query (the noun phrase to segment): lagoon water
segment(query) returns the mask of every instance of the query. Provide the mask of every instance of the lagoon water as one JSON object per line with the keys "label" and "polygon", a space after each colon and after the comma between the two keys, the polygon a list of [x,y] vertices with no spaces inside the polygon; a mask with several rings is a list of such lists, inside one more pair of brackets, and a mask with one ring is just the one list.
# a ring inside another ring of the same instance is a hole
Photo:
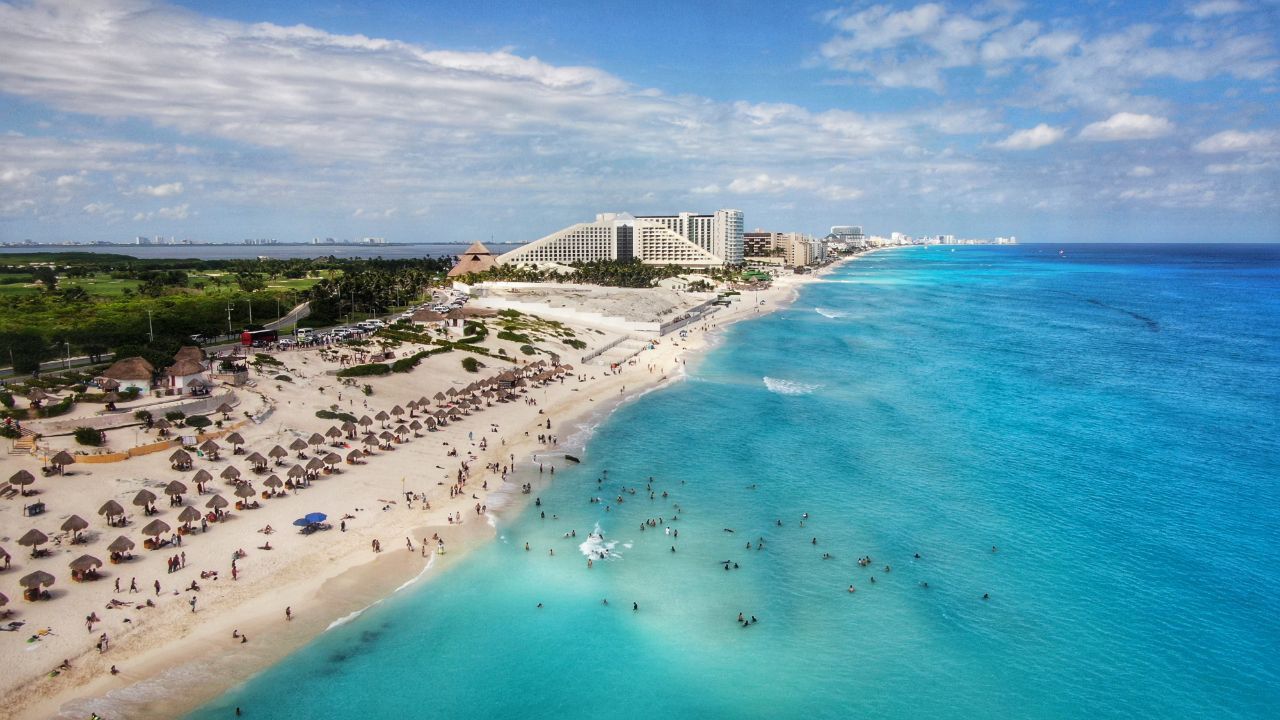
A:
{"label": "lagoon water", "polygon": [[[580,466],[565,467],[535,491],[543,502],[498,519],[499,538],[432,581],[399,593],[189,717],[226,718],[237,705],[250,717],[688,718],[692,717],[1051,718],[1276,717],[1280,693],[1280,247],[1096,246],[989,247],[915,248],[871,254],[808,287],[790,309],[727,329],[722,343],[678,382],[625,404],[593,430]],[[603,544],[617,554],[587,570],[583,550]],[[740,611],[760,621],[746,629],[735,622]],[[639,530],[649,517],[664,517],[661,527]],[[656,499],[643,492],[651,475]],[[587,542],[597,526],[605,540]]]}

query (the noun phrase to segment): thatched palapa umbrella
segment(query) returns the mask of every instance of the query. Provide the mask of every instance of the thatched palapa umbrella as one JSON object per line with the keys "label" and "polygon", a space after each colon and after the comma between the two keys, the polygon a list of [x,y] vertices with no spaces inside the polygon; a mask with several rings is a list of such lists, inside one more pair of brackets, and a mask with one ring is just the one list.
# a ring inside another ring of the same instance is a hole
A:
{"label": "thatched palapa umbrella", "polygon": [[390,414],[393,416],[398,417],[404,414],[404,408],[398,405],[396,405],[391,409]]}
{"label": "thatched palapa umbrella", "polygon": [[244,483],[237,487],[234,492],[235,495],[240,498],[246,500],[255,496],[256,492],[252,486],[248,483]]}
{"label": "thatched palapa umbrella", "polygon": [[18,543],[20,546],[31,547],[33,556],[37,555],[39,551],[39,545],[48,542],[48,537],[43,532],[33,528],[19,538]]}
{"label": "thatched palapa umbrella", "polygon": [[61,526],[61,530],[72,532],[72,544],[80,542],[80,532],[88,528],[90,524],[80,516],[72,514]]}
{"label": "thatched palapa umbrella", "polygon": [[183,483],[177,480],[173,480],[165,487],[163,492],[168,496],[173,497],[179,497],[187,492],[188,492],[188,487]]}
{"label": "thatched palapa umbrella", "polygon": [[313,458],[306,464],[306,470],[308,471],[308,475],[312,476],[317,474],[324,469],[325,462],[319,458]]}
{"label": "thatched palapa umbrella", "polygon": [[255,471],[260,471],[265,470],[269,462],[266,457],[255,451],[246,457],[246,461],[250,463],[254,466]]}
{"label": "thatched palapa umbrella", "polygon": [[122,517],[125,513],[124,509],[116,500],[109,500],[98,509],[98,514],[106,517],[110,526],[113,517]]}
{"label": "thatched palapa umbrella", "polygon": [[53,456],[50,460],[50,464],[56,468],[60,474],[64,474],[65,466],[76,463],[73,455],[66,450],[62,450]]}
{"label": "thatched palapa umbrella", "polygon": [[356,464],[362,461],[364,454],[360,449],[354,449],[348,453],[345,461],[351,464]]}
{"label": "thatched palapa umbrella", "polygon": [[274,490],[283,487],[283,483],[277,475],[271,474],[263,483],[265,486]]}
{"label": "thatched palapa umbrella", "polygon": [[96,576],[96,570],[103,565],[101,560],[91,555],[86,554],[77,558],[69,563],[69,567],[73,572],[73,577],[78,573],[82,579],[91,579]]}
{"label": "thatched palapa umbrella", "polygon": [[348,421],[342,425],[341,429],[346,435],[348,439],[355,439],[358,430],[356,424]]}
{"label": "thatched palapa umbrella", "polygon": [[390,419],[390,415],[385,411],[380,411],[375,415],[374,419],[382,423],[382,427],[386,428],[386,422]]}
{"label": "thatched palapa umbrella", "polygon": [[218,454],[222,448],[216,441],[209,439],[200,445],[200,450],[210,457],[212,459],[217,459]]}
{"label": "thatched palapa umbrella", "polygon": [[198,492],[203,492],[205,485],[213,480],[212,474],[208,472],[208,470],[202,468],[194,475],[192,479],[196,486]]}
{"label": "thatched palapa umbrella", "polygon": [[54,576],[47,572],[43,571],[35,571],[25,576],[19,580],[19,584],[27,590],[27,599],[32,600],[37,600],[40,596],[39,590],[43,587],[48,587],[53,585],[55,581]]}
{"label": "thatched palapa umbrella", "polygon": [[24,469],[20,469],[11,476],[8,482],[12,485],[19,486],[22,497],[28,495],[26,488],[35,482],[35,477],[28,471]]}
{"label": "thatched palapa umbrella", "polygon": [[109,544],[107,549],[110,553],[121,554],[129,552],[135,547],[135,542],[126,536],[121,535]]}
{"label": "thatched palapa umbrella", "polygon": [[330,471],[337,471],[337,466],[342,463],[342,458],[337,452],[329,452],[322,461],[329,466]]}
{"label": "thatched palapa umbrella", "polygon": [[191,523],[199,521],[203,514],[193,506],[186,506],[178,516],[178,520],[183,523],[186,529],[190,530]]}
{"label": "thatched palapa umbrella", "polygon": [[278,444],[268,451],[268,455],[274,460],[277,465],[282,464],[284,458],[288,456],[288,451],[279,445]]}
{"label": "thatched palapa umbrella", "polygon": [[362,438],[361,442],[365,445],[370,447],[375,446],[379,444],[377,438],[374,434],[370,433]]}
{"label": "thatched palapa umbrella", "polygon": [[290,444],[289,448],[297,452],[300,458],[305,457],[305,451],[308,446],[307,442],[301,438],[297,438]]}
{"label": "thatched palapa umbrella", "polygon": [[229,404],[224,402],[225,403],[220,404],[216,410],[216,412],[223,414],[225,420],[235,410]]}
{"label": "thatched palapa umbrella", "polygon": [[153,543],[155,547],[159,547],[159,536],[165,533],[170,532],[171,528],[167,523],[162,520],[157,518],[146,525],[142,530],[143,534],[153,538]]}
{"label": "thatched palapa umbrella", "polygon": [[335,426],[331,426],[324,434],[335,444],[337,443],[338,439],[342,437],[343,433],[340,429]]}
{"label": "thatched palapa umbrella", "polygon": [[294,464],[287,472],[287,477],[294,479],[302,479],[306,474],[306,470],[300,464]]}
{"label": "thatched palapa umbrella", "polygon": [[192,461],[191,456],[184,450],[178,448],[170,457],[171,466],[175,469],[181,469],[190,468]]}
{"label": "thatched palapa umbrella", "polygon": [[237,432],[232,432],[231,434],[227,435],[225,439],[233,448],[233,454],[239,454],[241,451],[241,446],[245,444],[244,438]]}
{"label": "thatched palapa umbrella", "polygon": [[367,415],[363,415],[356,423],[361,426],[366,428],[373,424],[373,419]]}
{"label": "thatched palapa umbrella", "polygon": [[206,508],[218,510],[228,507],[230,503],[220,495],[214,495],[206,504]]}
{"label": "thatched palapa umbrella", "polygon": [[241,473],[235,466],[227,466],[220,474],[221,478],[230,482],[234,482],[240,478]]}
{"label": "thatched palapa umbrella", "polygon": [[142,488],[135,496],[132,501],[132,504],[139,507],[148,508],[157,499],[154,493]]}
{"label": "thatched palapa umbrella", "polygon": [[314,447],[317,447],[324,444],[325,440],[324,436],[319,433],[313,433],[308,439],[308,444]]}
{"label": "thatched palapa umbrella", "polygon": [[409,428],[413,431],[415,437],[421,437],[420,431],[423,427],[422,423],[415,419],[409,424]]}

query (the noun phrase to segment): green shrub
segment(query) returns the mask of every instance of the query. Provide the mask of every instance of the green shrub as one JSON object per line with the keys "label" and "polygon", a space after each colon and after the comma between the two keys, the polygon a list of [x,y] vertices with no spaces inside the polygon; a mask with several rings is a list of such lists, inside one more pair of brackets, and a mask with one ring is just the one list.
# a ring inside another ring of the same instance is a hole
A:
{"label": "green shrub", "polygon": [[105,441],[105,436],[103,432],[95,428],[81,426],[74,430],[74,437],[78,444],[89,446],[101,446]]}
{"label": "green shrub", "polygon": [[199,429],[209,426],[212,422],[208,417],[200,415],[194,415],[186,418],[186,424],[187,426]]}
{"label": "green shrub", "polygon": [[15,403],[12,393],[5,391],[0,391],[0,404],[3,404],[7,408],[13,408]]}
{"label": "green shrub", "polygon": [[480,364],[474,357],[468,356],[462,359],[461,364],[466,371],[474,373],[479,371]]}
{"label": "green shrub", "polygon": [[274,376],[274,380],[285,382],[293,382],[290,376],[286,374],[281,374]]}
{"label": "green shrub", "polygon": [[356,416],[348,413],[331,411],[322,409],[316,412],[316,417],[329,420],[339,420],[343,422],[349,422],[353,423],[357,422]]}
{"label": "green shrub", "polygon": [[370,396],[374,393],[372,386],[368,384],[364,384],[362,388],[363,395]]}
{"label": "green shrub", "polygon": [[56,403],[45,406],[39,409],[38,415],[43,418],[55,417],[66,413],[70,411],[75,402],[74,396],[69,395]]}
{"label": "green shrub", "polygon": [[8,439],[16,439],[21,437],[21,433],[16,426],[0,425],[0,437]]}
{"label": "green shrub", "polygon": [[132,386],[122,392],[118,393],[124,400],[129,401],[135,400],[141,394],[141,390],[137,386]]}
{"label": "green shrub", "polygon": [[508,330],[502,330],[497,335],[497,339],[528,344],[533,340],[527,335],[522,333],[518,333]]}
{"label": "green shrub", "polygon": [[531,345],[525,344],[520,347],[521,352],[526,355],[531,355],[536,354],[537,350]]}
{"label": "green shrub", "polygon": [[180,410],[173,410],[165,413],[165,419],[172,423],[175,423],[184,419],[186,416],[184,412]]}
{"label": "green shrub", "polygon": [[147,422],[151,420],[153,416],[151,412],[144,409],[136,411],[133,415],[133,417],[141,422]]}
{"label": "green shrub", "polygon": [[357,365],[342,369],[337,372],[337,377],[349,377],[378,376],[388,374],[393,370],[389,365],[382,363],[369,363],[367,364]]}
{"label": "green shrub", "polygon": [[571,338],[564,341],[566,345],[580,350],[586,348],[587,344],[583,341]]}

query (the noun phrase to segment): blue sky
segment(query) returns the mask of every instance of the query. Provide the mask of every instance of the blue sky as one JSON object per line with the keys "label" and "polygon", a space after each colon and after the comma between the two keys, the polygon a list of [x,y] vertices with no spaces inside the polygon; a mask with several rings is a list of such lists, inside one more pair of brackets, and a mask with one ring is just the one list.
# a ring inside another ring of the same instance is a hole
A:
{"label": "blue sky", "polygon": [[945,233],[976,237],[1015,234],[1025,241],[1280,241],[1280,4],[1277,0],[1191,0],[1184,2],[968,3],[567,2],[367,3],[60,1],[0,3],[0,240],[127,240],[145,233],[218,241],[382,236],[394,241],[527,241],[605,210],[647,213],[739,207],[749,227],[822,233],[832,224],[862,223],[870,232]]}

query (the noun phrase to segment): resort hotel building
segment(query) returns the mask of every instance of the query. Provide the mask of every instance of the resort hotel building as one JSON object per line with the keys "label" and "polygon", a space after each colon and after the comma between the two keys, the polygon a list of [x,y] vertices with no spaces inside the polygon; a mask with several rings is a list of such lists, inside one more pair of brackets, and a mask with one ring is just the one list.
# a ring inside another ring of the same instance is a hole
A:
{"label": "resort hotel building", "polygon": [[690,213],[666,216],[635,216],[625,213],[599,213],[594,222],[575,224],[498,257],[499,263],[552,263],[565,264],[606,260],[638,261],[653,265],[676,265],[701,268],[741,264],[743,260],[743,213],[738,210],[723,209],[709,215]]}

